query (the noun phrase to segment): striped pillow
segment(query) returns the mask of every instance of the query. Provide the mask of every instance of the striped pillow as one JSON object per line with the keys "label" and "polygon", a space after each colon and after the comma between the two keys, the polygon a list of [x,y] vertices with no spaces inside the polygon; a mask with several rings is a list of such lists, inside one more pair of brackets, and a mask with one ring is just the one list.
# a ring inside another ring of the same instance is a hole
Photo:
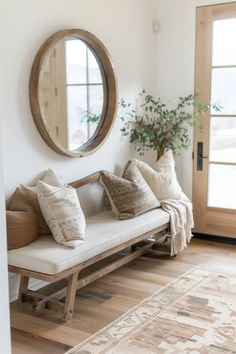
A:
{"label": "striped pillow", "polygon": [[130,160],[127,165],[123,174],[123,178],[117,176],[109,172],[105,171],[100,171],[100,180],[109,198],[112,208],[113,213],[117,219],[127,219],[131,218],[155,208],[159,207],[160,203],[151,190],[139,171],[135,164]]}

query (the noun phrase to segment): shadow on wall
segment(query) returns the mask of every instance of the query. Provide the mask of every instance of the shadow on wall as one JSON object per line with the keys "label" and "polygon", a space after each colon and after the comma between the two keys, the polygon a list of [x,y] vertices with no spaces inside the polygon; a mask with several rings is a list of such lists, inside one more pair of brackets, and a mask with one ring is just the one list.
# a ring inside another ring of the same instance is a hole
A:
{"label": "shadow on wall", "polygon": [[[81,205],[83,211],[86,216],[90,216],[98,213],[103,211],[104,209],[104,190],[102,186],[99,182],[89,184],[79,188],[77,191]],[[125,166],[116,165],[115,167],[115,171],[109,171],[119,176],[122,176]]]}

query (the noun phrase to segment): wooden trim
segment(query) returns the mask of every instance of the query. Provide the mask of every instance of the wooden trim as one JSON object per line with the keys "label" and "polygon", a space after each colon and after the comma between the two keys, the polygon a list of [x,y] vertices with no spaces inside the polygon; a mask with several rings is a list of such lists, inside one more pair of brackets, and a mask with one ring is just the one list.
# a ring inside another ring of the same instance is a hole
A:
{"label": "wooden trim", "polygon": [[[199,95],[201,101],[205,104],[211,100],[211,85],[212,61],[212,32],[213,28],[212,24],[214,20],[229,18],[236,18],[236,2],[228,4],[220,5],[214,5],[197,8],[196,27],[196,53],[195,76],[195,93]],[[226,210],[223,208],[214,208],[208,206],[208,191],[209,167],[214,164],[221,165],[235,166],[235,163],[219,162],[209,161],[209,159],[203,159],[203,171],[197,170],[197,158],[193,160],[193,199],[195,226],[194,231],[199,233],[210,234],[215,234],[230,237],[236,237],[235,218],[236,210]],[[210,111],[204,118],[198,118],[203,129],[194,129],[194,152],[197,157],[197,143],[204,142],[204,156],[209,156],[210,121],[212,117],[216,118],[221,117],[235,117],[234,115],[220,114],[212,114]]]}
{"label": "wooden trim", "polygon": [[213,20],[229,19],[234,18],[236,17],[236,6],[235,8],[236,2],[231,2],[233,3],[228,3],[220,4],[212,6],[213,10],[212,14],[213,16]]}
{"label": "wooden trim", "polygon": [[[147,252],[153,249],[154,253],[161,248],[160,252],[168,252],[170,255],[170,244],[165,244],[164,247],[161,247],[164,244],[160,244],[157,239],[151,239],[144,242],[138,243],[136,247],[129,253],[121,254],[121,258],[95,271],[88,275],[78,279],[79,271],[72,273],[67,280],[69,285],[48,295],[41,294],[39,291],[26,290],[23,295],[27,298],[33,299],[33,309],[38,312],[42,306],[51,302],[64,306],[64,313],[62,317],[62,321],[67,321],[72,317],[76,293],[76,291],[85,286],[133,260]],[[50,285],[45,287],[47,288],[47,294],[50,289]],[[65,303],[59,301],[65,298]],[[163,239],[163,235],[159,237]]]}
{"label": "wooden trim", "polygon": [[156,242],[157,241],[151,241],[146,245],[141,248],[130,253],[119,260],[115,261],[108,265],[96,271],[90,275],[83,278],[79,280],[77,285],[77,289],[79,289],[89,284],[95,280],[100,278],[114,270],[126,264],[140,256],[147,252]]}
{"label": "wooden trim", "polygon": [[229,209],[217,207],[209,206],[207,206],[206,210],[209,211],[217,212],[218,211],[219,213],[223,212],[227,214],[232,214],[235,218],[235,215],[236,209]]}
{"label": "wooden trim", "polygon": [[65,321],[71,319],[73,313],[75,298],[77,288],[77,284],[79,272],[76,272],[72,274],[68,281],[67,293],[66,294],[65,304],[63,318],[61,318]]}
{"label": "wooden trim", "polygon": [[236,68],[236,65],[221,65],[217,66],[212,66],[212,69],[227,69]]}
{"label": "wooden trim", "polygon": [[24,294],[27,292],[28,288],[29,281],[29,277],[25,276],[21,276],[20,281],[18,296],[18,302],[19,304],[23,304],[24,300]]}
{"label": "wooden trim", "polygon": [[98,181],[100,177],[100,171],[96,172],[90,175],[78,180],[71,183],[69,184],[73,187],[76,188],[76,189],[81,187],[85,185],[90,183],[94,183]]}
{"label": "wooden trim", "polygon": [[232,166],[236,166],[236,163],[232,162],[225,162],[213,161],[209,161],[209,164],[222,165]]}
{"label": "wooden trim", "polygon": [[60,301],[55,296],[55,294],[52,294],[48,296],[40,293],[38,291],[28,290],[27,290],[25,294],[24,294],[26,298],[34,299],[33,306],[33,311],[35,312],[39,312],[40,309],[49,302],[54,303],[55,303],[60,306],[64,307],[64,303]]}
{"label": "wooden trim", "polygon": [[[47,303],[54,302],[61,304],[58,300],[65,298],[64,313],[61,319],[65,321],[72,317],[76,292],[80,288],[96,280],[136,258],[142,255],[156,245],[155,249],[157,249],[158,242],[163,235],[158,236],[157,234],[168,228],[169,224],[167,223],[159,227],[149,231],[135,238],[113,248],[64,271],[54,275],[45,274],[28,270],[13,266],[9,266],[9,271],[16,273],[21,275],[21,284],[19,292],[19,304],[23,304],[23,299],[28,297],[33,298],[33,308],[35,311],[39,311],[41,307]],[[28,290],[28,285],[29,277],[42,280],[53,283],[63,279],[68,278],[68,287],[63,288],[47,296],[34,291]],[[103,259],[136,244],[136,246],[128,254],[117,260],[97,270],[91,274],[80,279],[78,279],[78,275],[81,270]],[[156,235],[156,238],[149,240],[146,238]],[[143,244],[139,244],[139,241],[147,240]]]}
{"label": "wooden trim", "polygon": [[[96,151],[106,140],[112,128],[116,116],[117,102],[117,87],[115,71],[111,58],[107,50],[103,44],[96,36],[89,32],[81,29],[71,29],[57,32],[48,38],[40,48],[35,58],[31,72],[29,86],[30,104],[31,110],[35,124],[40,134],[48,146],[58,153],[66,156],[75,157],[81,157],[86,156]],[[103,119],[93,139],[91,139],[79,149],[72,151],[65,148],[53,135],[48,128],[46,117],[40,105],[40,86],[41,74],[44,63],[49,51],[53,50],[54,47],[59,41],[68,36],[76,37],[84,41],[91,49],[97,58],[102,72],[106,87],[105,103],[103,109]]]}
{"label": "wooden trim", "polygon": [[211,117],[214,118],[236,118],[236,114],[232,115],[234,114],[221,114],[215,113],[217,114],[212,114]]}
{"label": "wooden trim", "polygon": [[[197,30],[196,33],[196,47],[195,70],[195,94],[198,95],[203,104],[207,104],[211,95],[211,77],[212,55],[212,46],[210,45],[212,36],[212,7],[209,6],[197,8],[196,25]],[[207,206],[208,169],[207,168],[208,160],[203,158],[203,168],[204,172],[207,176],[205,177],[202,171],[197,171],[197,158],[193,159],[193,200],[194,212],[195,228],[197,232],[203,232],[206,216],[204,210],[206,204]],[[199,140],[203,142],[208,141],[210,130],[210,112],[203,117],[198,117],[199,122],[205,129],[194,129],[194,151],[197,157],[197,146]],[[204,155],[209,157],[209,146],[204,143]]]}
{"label": "wooden trim", "polygon": [[[145,253],[153,247],[156,243],[156,241],[152,241],[145,244],[141,247],[141,246],[136,250],[135,250],[129,254],[125,254],[119,259],[103,267],[88,275],[78,279],[77,283],[76,290],[78,290],[96,280],[126,264],[140,256]],[[54,301],[55,299],[60,300],[66,296],[67,292],[67,287],[65,287],[47,296],[40,294],[37,292],[27,291],[26,295],[29,295],[33,297],[38,297],[42,299],[36,303],[38,310],[41,306],[41,305],[48,301]],[[166,252],[169,248],[165,248]]]}

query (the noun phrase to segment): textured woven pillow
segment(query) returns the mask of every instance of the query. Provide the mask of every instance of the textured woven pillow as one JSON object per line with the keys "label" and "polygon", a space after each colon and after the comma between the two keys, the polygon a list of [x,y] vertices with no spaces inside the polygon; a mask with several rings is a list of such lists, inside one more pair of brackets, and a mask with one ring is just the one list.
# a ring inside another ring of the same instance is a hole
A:
{"label": "textured woven pillow", "polygon": [[175,167],[175,162],[173,156],[172,151],[165,151],[164,155],[159,160],[156,165],[156,171],[152,168],[146,163],[142,161],[136,159],[132,159],[133,163],[137,166],[143,177],[153,192],[159,200],[171,199],[178,200],[182,198],[183,193],[176,176]]}
{"label": "textured woven pillow", "polygon": [[[38,221],[39,235],[45,235],[50,234],[50,230],[45,221],[40,208],[38,200],[36,187],[31,187],[23,185],[19,185],[17,188],[9,204],[8,209],[14,211],[33,211],[37,215]],[[66,185],[63,179],[55,174],[50,168],[42,179],[44,182],[54,186],[64,186]]]}
{"label": "textured woven pillow", "polygon": [[52,233],[55,240],[60,244],[74,248],[84,241],[85,228],[86,224],[84,215],[80,205],[78,197],[75,189],[67,186],[58,187],[52,186],[41,181],[39,181],[37,185],[37,193],[40,206],[45,219]]}
{"label": "textured woven pillow", "polygon": [[38,238],[38,228],[37,217],[34,212],[30,211],[12,211],[6,210],[7,233],[7,243],[8,249],[14,249],[23,247],[29,244],[34,241]]}
{"label": "textured woven pillow", "polygon": [[126,167],[122,178],[115,175],[109,172],[105,171],[100,172],[100,180],[104,188],[108,195],[112,208],[114,215],[119,219],[128,219],[152,209],[156,208],[160,206],[159,202],[153,193],[148,186],[138,169],[133,162],[129,161]]}

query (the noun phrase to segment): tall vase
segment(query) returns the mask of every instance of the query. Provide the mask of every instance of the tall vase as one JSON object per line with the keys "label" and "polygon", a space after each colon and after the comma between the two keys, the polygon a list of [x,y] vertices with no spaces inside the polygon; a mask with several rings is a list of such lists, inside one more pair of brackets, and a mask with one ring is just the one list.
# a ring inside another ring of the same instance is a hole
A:
{"label": "tall vase", "polygon": [[165,149],[166,148],[160,148],[157,152],[157,161],[164,155]]}

